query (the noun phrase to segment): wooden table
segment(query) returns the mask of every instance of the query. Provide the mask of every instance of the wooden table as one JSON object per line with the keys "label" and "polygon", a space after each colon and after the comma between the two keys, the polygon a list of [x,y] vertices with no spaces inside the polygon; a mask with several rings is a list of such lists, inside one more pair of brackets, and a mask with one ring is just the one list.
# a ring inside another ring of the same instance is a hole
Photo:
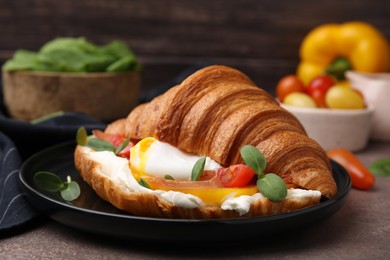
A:
{"label": "wooden table", "polygon": [[[123,241],[89,234],[67,227],[43,217],[24,227],[9,234],[0,241],[0,259],[41,259],[45,258],[74,259],[86,259],[159,258],[214,258],[218,257],[239,258],[295,259],[390,259],[390,177],[378,177],[374,189],[367,191],[352,189],[344,206],[334,215],[322,222],[296,233],[285,234],[266,242],[255,241],[245,244],[231,244],[205,247],[201,242],[194,244],[179,247],[175,244],[167,245],[161,245],[154,243]],[[371,142],[365,150],[357,154],[364,163],[368,164],[377,159],[390,156],[390,143]]]}

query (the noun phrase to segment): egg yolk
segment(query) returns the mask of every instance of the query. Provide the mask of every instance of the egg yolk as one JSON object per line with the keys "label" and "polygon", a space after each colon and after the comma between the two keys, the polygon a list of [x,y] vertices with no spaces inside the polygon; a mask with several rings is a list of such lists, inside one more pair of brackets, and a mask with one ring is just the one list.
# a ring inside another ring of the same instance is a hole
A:
{"label": "egg yolk", "polygon": [[[139,181],[141,178],[148,183],[149,187],[153,190],[160,190],[167,191],[171,190],[193,195],[198,197],[208,206],[219,206],[228,197],[236,197],[244,195],[252,195],[259,192],[257,186],[253,185],[237,188],[225,188],[218,185],[214,185],[210,182],[196,181],[190,181],[190,176],[184,177],[178,174],[183,179],[179,180],[174,176],[175,180],[164,180],[164,175],[171,175],[171,172],[163,172],[158,174],[154,174],[145,170],[153,168],[159,170],[159,164],[164,171],[169,171],[171,167],[174,172],[182,170],[188,172],[188,165],[190,160],[190,171],[192,170],[193,164],[192,160],[194,156],[190,156],[180,153],[182,152],[173,146],[159,150],[155,147],[159,144],[157,140],[151,137],[149,137],[140,141],[131,149],[130,168],[135,179]],[[211,168],[220,167],[211,164]],[[168,158],[170,155],[174,156],[174,159]],[[153,167],[149,167],[151,163]]]}
{"label": "egg yolk", "polygon": [[[185,188],[177,187],[173,190],[180,192],[193,195],[198,197],[208,206],[220,206],[225,199],[229,197],[238,197],[244,195],[252,195],[258,193],[259,191],[256,185],[252,185],[244,187],[236,188],[228,188],[218,187],[212,188],[208,187],[202,188],[201,187],[197,188]],[[162,185],[154,184],[146,179],[151,189],[156,190],[162,190],[167,191],[173,189],[168,189]]]}

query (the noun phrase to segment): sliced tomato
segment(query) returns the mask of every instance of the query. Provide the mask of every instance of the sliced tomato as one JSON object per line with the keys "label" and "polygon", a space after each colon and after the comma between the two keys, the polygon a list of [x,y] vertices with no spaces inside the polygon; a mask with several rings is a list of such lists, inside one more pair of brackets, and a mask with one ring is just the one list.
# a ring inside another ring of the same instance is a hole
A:
{"label": "sliced tomato", "polygon": [[235,165],[226,168],[222,168],[216,171],[204,171],[199,181],[190,181],[172,180],[149,176],[145,175],[141,176],[148,184],[152,190],[176,191],[197,196],[208,205],[219,205],[226,197],[231,196],[252,195],[259,192],[257,186],[254,184],[250,184],[250,182],[253,178],[255,174],[251,168],[243,164]]}
{"label": "sliced tomato", "polygon": [[[123,144],[126,139],[127,138],[119,134],[109,134],[104,132],[100,130],[93,130],[92,132],[95,137],[102,140],[110,142],[115,148],[119,147],[122,143]],[[129,146],[122,150],[124,156],[121,157],[129,157],[125,154],[129,153],[131,147],[133,147],[139,140],[134,139],[130,139]]]}
{"label": "sliced tomato", "polygon": [[240,164],[236,165],[233,165],[227,168],[221,168],[216,171],[204,171],[199,181],[193,181],[171,180],[159,178],[155,177],[147,178],[147,182],[157,189],[169,190],[188,189],[218,188],[236,188],[248,186],[250,182],[253,178],[255,174],[254,170],[248,166],[244,164]]}
{"label": "sliced tomato", "polygon": [[118,156],[123,157],[129,159],[130,157],[131,148],[135,145],[131,142],[129,142],[129,144],[117,154]]}
{"label": "sliced tomato", "polygon": [[[205,181],[210,180],[214,178],[215,178],[216,174],[216,171],[212,170],[204,170],[200,178],[199,177],[199,181]],[[214,181],[218,181],[216,180],[218,179],[214,180]]]}
{"label": "sliced tomato", "polygon": [[99,139],[112,143],[114,147],[118,147],[120,145],[125,141],[125,137],[124,137],[119,134],[109,134],[104,132],[100,130],[93,130],[92,133]]}
{"label": "sliced tomato", "polygon": [[238,187],[243,187],[248,185],[249,183],[253,178],[255,174],[254,170],[248,166],[244,164],[238,164],[236,165],[232,165],[227,168],[220,168],[217,173],[218,176],[224,186],[225,187],[229,188]]}
{"label": "sliced tomato", "polygon": [[219,188],[224,187],[217,176],[214,173],[214,177],[210,178],[206,180],[195,181],[175,180],[165,179],[156,177],[146,178],[145,179],[151,187],[153,189],[169,190],[173,190],[194,189],[217,188]]}
{"label": "sliced tomato", "polygon": [[230,196],[252,195],[259,192],[256,185],[249,185],[244,187],[238,188],[227,188],[220,182],[219,178],[216,174],[214,177],[208,180],[202,181],[190,181],[168,180],[160,178],[154,177],[149,177],[143,176],[144,179],[148,184],[152,190],[176,191],[188,194],[191,194],[198,197],[207,205],[215,206],[220,205],[223,200]]}

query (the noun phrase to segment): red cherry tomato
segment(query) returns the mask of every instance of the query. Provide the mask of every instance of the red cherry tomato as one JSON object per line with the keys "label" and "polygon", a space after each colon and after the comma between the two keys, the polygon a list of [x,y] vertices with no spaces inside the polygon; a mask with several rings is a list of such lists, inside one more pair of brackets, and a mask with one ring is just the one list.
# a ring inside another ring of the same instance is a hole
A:
{"label": "red cherry tomato", "polygon": [[109,142],[115,147],[117,147],[122,144],[125,140],[126,138],[122,136],[119,134],[108,134],[100,130],[93,130],[92,132],[94,136],[98,138],[99,139]]}
{"label": "red cherry tomato", "polygon": [[278,83],[276,87],[276,94],[279,100],[282,102],[287,95],[294,92],[305,92],[305,87],[303,82],[297,76],[293,75],[290,75],[283,77]]}
{"label": "red cherry tomato", "polygon": [[356,156],[349,151],[344,149],[333,149],[329,151],[328,150],[327,154],[329,158],[334,160],[343,166],[347,171],[351,177],[352,185],[355,188],[365,190],[371,189],[375,182],[375,177],[371,173],[361,162]]}
{"label": "red cherry tomato", "polygon": [[255,174],[254,170],[249,167],[249,166],[242,164],[238,164],[236,165],[232,165],[227,168],[221,168],[217,171],[217,175],[218,175],[223,185],[228,188],[239,187],[243,187],[247,185],[251,181]]}
{"label": "red cherry tomato", "polygon": [[130,154],[131,148],[135,145],[131,142],[129,142],[129,144],[117,154],[118,156],[123,157],[128,159],[130,158]]}
{"label": "red cherry tomato", "polygon": [[313,99],[319,108],[325,108],[327,107],[326,104],[324,92],[320,90],[313,90],[310,95]]}
{"label": "red cherry tomato", "polygon": [[330,76],[326,75],[322,75],[314,78],[309,84],[307,89],[307,93],[315,100],[319,108],[320,107],[326,107],[325,102],[325,96],[328,90],[336,83],[334,79]]}
{"label": "red cherry tomato", "polygon": [[111,138],[110,142],[114,145],[113,146],[117,148],[118,147],[123,143],[124,143],[125,139],[124,137],[119,134],[114,134]]}
{"label": "red cherry tomato", "polygon": [[[117,148],[125,142],[126,138],[122,136],[119,134],[108,134],[100,130],[93,130],[92,133],[98,138],[105,141],[109,142],[116,148]],[[128,145],[117,154],[118,156],[130,159],[130,151],[137,141],[133,139],[131,139]]]}

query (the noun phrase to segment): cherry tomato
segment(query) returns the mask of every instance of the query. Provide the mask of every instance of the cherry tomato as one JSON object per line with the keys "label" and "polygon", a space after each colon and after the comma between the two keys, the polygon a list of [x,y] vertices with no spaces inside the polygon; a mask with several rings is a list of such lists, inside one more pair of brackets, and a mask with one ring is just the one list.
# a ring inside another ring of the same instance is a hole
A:
{"label": "cherry tomato", "polygon": [[294,92],[287,95],[284,100],[284,103],[287,105],[298,107],[302,107],[315,108],[317,107],[316,103],[312,97],[307,94],[298,92]]}
{"label": "cherry tomato", "polygon": [[217,171],[217,175],[218,175],[223,185],[228,188],[239,187],[243,187],[247,185],[251,181],[255,174],[254,170],[252,169],[248,166],[244,164],[239,164],[235,165],[232,165],[227,168],[221,168]]}
{"label": "cherry tomato", "polygon": [[215,178],[216,174],[216,171],[214,170],[204,170],[202,173],[201,178],[200,176],[199,181],[205,181],[210,180],[214,178]]}
{"label": "cherry tomato", "polygon": [[313,90],[310,95],[313,99],[318,107],[322,108],[326,108],[327,106],[326,107],[325,97],[325,93],[321,90]]}
{"label": "cherry tomato", "polygon": [[129,142],[129,144],[117,154],[118,156],[123,157],[128,159],[130,158],[130,154],[131,148],[135,145],[131,142]]}
{"label": "cherry tomato", "polygon": [[329,108],[342,109],[361,109],[365,107],[364,99],[362,97],[359,93],[354,90],[353,89],[341,86],[334,86],[326,92],[325,100],[326,104]]}
{"label": "cherry tomato", "polygon": [[282,102],[287,95],[294,92],[303,92],[305,91],[305,87],[303,82],[297,76],[293,75],[289,75],[284,77],[278,82],[276,89],[276,92],[278,99]]}
{"label": "cherry tomato", "polygon": [[114,147],[117,147],[125,141],[125,138],[119,134],[107,134],[100,130],[93,130],[92,132],[95,137],[102,140],[107,141],[113,144]]}
{"label": "cherry tomato", "polygon": [[349,151],[345,149],[333,149],[329,151],[328,150],[327,154],[330,159],[332,159],[342,165],[346,169],[349,174],[351,178],[352,183],[352,187],[359,189],[367,190],[372,188],[375,182],[375,178],[372,174],[362,163],[354,154]]}
{"label": "cherry tomato", "polygon": [[363,93],[359,90],[354,88],[350,88],[359,95],[363,101],[364,103],[364,97]]}
{"label": "cherry tomato", "polygon": [[[122,136],[119,134],[108,134],[100,130],[93,130],[92,132],[95,137],[105,141],[109,142],[116,148],[117,148],[122,144],[125,142],[126,138]],[[136,140],[131,139],[131,140],[127,146],[118,153],[118,156],[130,159],[130,152],[131,148],[135,145],[136,141]]]}
{"label": "cherry tomato", "polygon": [[326,75],[322,75],[322,76],[315,77],[309,84],[307,89],[307,93],[314,99],[318,106],[319,107],[326,107],[325,98],[325,96],[328,90],[334,85],[335,85],[335,80],[330,76]]}

